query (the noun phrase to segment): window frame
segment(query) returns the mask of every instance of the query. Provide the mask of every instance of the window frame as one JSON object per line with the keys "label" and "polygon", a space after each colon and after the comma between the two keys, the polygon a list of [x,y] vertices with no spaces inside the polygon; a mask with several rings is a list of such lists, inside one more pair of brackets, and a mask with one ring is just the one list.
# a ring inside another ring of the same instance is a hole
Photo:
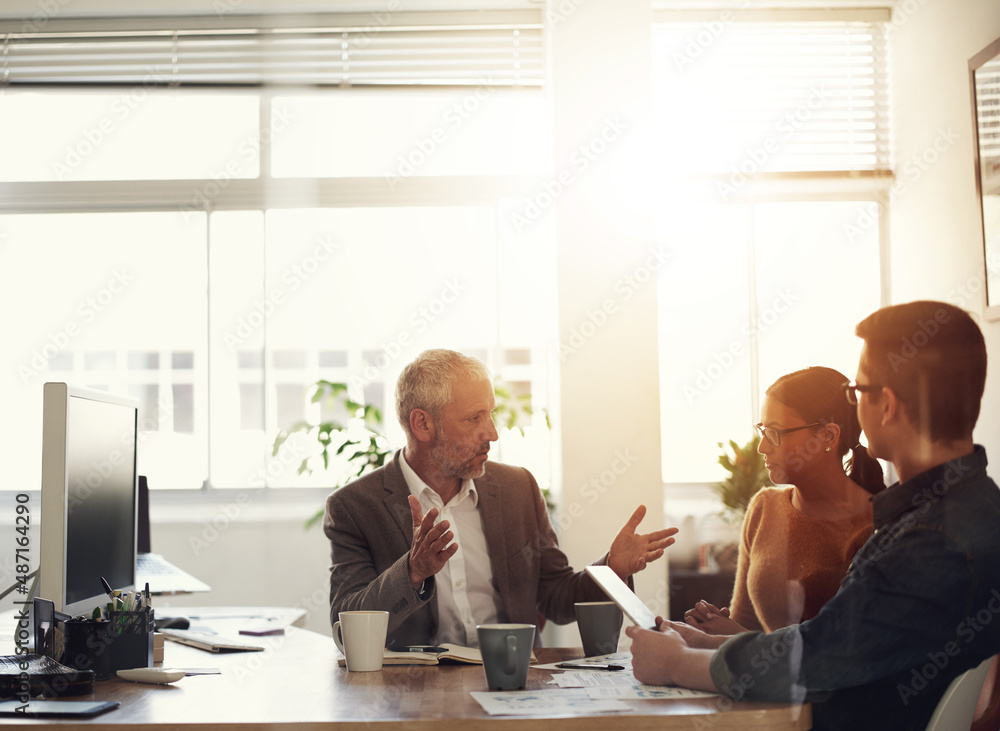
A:
{"label": "window frame", "polygon": [[[720,204],[744,205],[748,208],[747,234],[748,238],[748,293],[750,388],[748,426],[756,421],[760,410],[762,387],[760,376],[760,359],[758,323],[762,313],[756,291],[757,279],[755,271],[756,245],[754,238],[753,214],[756,205],[770,203],[803,203],[849,201],[868,202],[876,207],[878,218],[879,295],[880,307],[891,303],[891,283],[889,229],[891,194],[896,178],[890,162],[888,167],[877,166],[869,170],[820,170],[816,171],[756,172],[742,185],[720,200],[719,187],[731,184],[731,172],[701,172],[679,176],[676,183],[690,193],[693,201]],[[724,29],[729,24],[843,22],[872,24],[874,33],[888,33],[891,8],[809,9],[791,8],[751,9],[735,8],[653,10],[653,29],[671,24],[701,24],[710,38],[707,49],[716,35],[712,32]],[[716,498],[707,490],[708,482],[696,483],[664,480],[664,493],[669,515],[671,502],[693,499],[706,505],[714,504]],[[885,106],[891,104],[891,95],[886,93]],[[662,457],[665,465],[669,451],[665,449]]]}
{"label": "window frame", "polygon": [[[270,135],[260,134],[260,168],[258,177],[226,180],[224,186],[211,179],[62,181],[22,182],[0,185],[0,214],[115,213],[181,211],[205,214],[206,246],[212,250],[211,214],[224,211],[260,211],[302,208],[305,199],[311,208],[480,207],[494,208],[499,219],[504,200],[519,200],[536,192],[544,179],[543,175],[494,175],[412,176],[400,179],[391,190],[382,177],[275,178],[270,175],[272,144]],[[238,493],[247,504],[265,506],[283,502],[280,497],[264,497],[273,493],[312,497],[302,499],[313,502],[330,492],[327,488],[212,484],[212,374],[205,375],[208,392],[196,396],[196,407],[205,409],[206,431],[202,438],[208,443],[208,476],[200,487],[174,489],[154,486],[153,494],[174,493],[180,497],[164,498],[165,505],[203,504],[205,494],[219,496]],[[266,131],[271,122],[274,98],[292,93],[337,93],[337,89],[233,88],[226,93],[255,96],[260,99],[259,128]],[[507,365],[491,347],[488,362],[497,377],[508,381],[522,380],[528,370],[535,376],[549,373],[545,361],[535,362],[545,349],[533,348],[532,365]],[[273,408],[275,400],[273,390],[280,382],[273,374],[264,376],[265,403]],[[220,89],[189,88],[184,93],[219,93]],[[353,348],[351,362],[360,362],[362,347]],[[394,414],[388,409],[383,420],[394,425]],[[205,353],[211,353],[211,343],[204,343]],[[301,502],[298,497],[289,500],[293,505]],[[390,395],[394,384],[386,384]],[[200,191],[212,194],[198,197]],[[214,512],[204,518],[211,521]]]}

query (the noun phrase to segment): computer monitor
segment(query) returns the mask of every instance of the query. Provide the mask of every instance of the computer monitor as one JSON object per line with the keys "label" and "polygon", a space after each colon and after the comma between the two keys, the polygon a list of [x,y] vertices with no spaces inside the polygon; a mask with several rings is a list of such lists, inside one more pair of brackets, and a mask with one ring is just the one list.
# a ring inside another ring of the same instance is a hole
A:
{"label": "computer monitor", "polygon": [[135,587],[137,492],[136,450],[138,417],[138,401],[98,391],[73,387],[63,383],[44,383],[39,596],[54,602],[56,610],[72,615],[87,613],[109,601],[100,580],[103,576],[113,589],[127,590]]}

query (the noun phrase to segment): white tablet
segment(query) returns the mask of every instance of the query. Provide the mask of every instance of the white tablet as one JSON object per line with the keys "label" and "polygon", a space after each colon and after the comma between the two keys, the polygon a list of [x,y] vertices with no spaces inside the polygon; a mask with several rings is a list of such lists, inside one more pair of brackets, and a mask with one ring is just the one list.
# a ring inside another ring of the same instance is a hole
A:
{"label": "white tablet", "polygon": [[619,577],[611,567],[604,565],[597,566],[587,566],[585,570],[633,623],[642,628],[651,629],[656,629],[656,616]]}

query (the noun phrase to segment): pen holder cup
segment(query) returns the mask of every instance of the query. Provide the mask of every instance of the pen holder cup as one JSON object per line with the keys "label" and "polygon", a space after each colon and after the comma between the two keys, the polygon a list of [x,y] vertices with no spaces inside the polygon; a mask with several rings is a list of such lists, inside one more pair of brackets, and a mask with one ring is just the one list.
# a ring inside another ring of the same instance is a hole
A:
{"label": "pen holder cup", "polygon": [[110,621],[100,624],[107,624],[111,648],[110,657],[110,672],[114,673],[118,670],[153,666],[154,628],[154,616],[152,608],[138,611],[111,611],[108,616]]}
{"label": "pen holder cup", "polygon": [[106,622],[80,621],[67,620],[56,623],[55,641],[51,653],[52,658],[63,665],[79,670],[93,670],[95,679],[99,681],[109,679],[111,674],[111,648],[112,640],[108,632],[110,624]]}

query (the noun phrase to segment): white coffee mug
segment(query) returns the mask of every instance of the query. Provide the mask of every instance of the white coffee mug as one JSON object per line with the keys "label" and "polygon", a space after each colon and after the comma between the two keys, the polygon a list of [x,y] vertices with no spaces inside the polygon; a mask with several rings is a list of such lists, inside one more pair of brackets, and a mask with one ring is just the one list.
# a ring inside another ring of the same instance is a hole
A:
{"label": "white coffee mug", "polygon": [[387,633],[389,613],[385,611],[345,611],[338,614],[339,620],[333,624],[333,638],[340,652],[345,656],[347,669],[351,671],[376,671],[381,669]]}

